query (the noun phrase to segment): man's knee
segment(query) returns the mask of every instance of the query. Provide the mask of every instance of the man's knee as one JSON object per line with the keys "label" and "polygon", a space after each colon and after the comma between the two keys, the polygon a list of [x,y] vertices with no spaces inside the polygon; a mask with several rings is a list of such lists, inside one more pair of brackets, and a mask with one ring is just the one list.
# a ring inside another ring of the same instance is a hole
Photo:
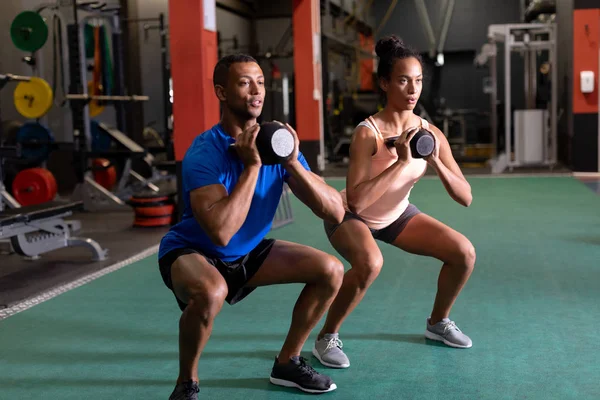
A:
{"label": "man's knee", "polygon": [[190,312],[195,314],[204,320],[211,321],[215,318],[220,311],[224,303],[228,293],[227,286],[224,284],[219,284],[209,287],[201,283],[200,283],[190,285],[187,289],[188,297],[187,302],[188,306],[187,308]]}

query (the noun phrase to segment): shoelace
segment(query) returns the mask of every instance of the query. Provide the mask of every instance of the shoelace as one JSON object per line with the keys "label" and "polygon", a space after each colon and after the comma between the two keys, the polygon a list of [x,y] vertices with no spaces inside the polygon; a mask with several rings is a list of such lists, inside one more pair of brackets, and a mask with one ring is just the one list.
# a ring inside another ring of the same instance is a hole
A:
{"label": "shoelace", "polygon": [[332,337],[329,341],[327,345],[325,350],[329,350],[329,349],[337,347],[341,349],[342,349],[343,345],[342,341],[337,337]]}
{"label": "shoelace", "polygon": [[459,328],[456,325],[454,321],[450,321],[444,324],[444,335],[448,333],[449,331],[454,330],[461,332]]}
{"label": "shoelace", "polygon": [[199,393],[199,387],[193,383],[189,383],[189,384],[184,385],[184,390],[186,397],[194,394]]}
{"label": "shoelace", "polygon": [[305,373],[312,377],[316,374],[317,374],[316,369],[315,371],[313,367],[308,364],[306,359],[302,357],[300,357],[300,369]]}

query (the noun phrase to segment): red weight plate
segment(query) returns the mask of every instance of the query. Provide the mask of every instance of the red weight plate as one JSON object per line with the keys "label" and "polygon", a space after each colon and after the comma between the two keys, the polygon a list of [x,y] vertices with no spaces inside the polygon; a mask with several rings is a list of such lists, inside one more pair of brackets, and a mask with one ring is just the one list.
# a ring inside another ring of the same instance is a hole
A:
{"label": "red weight plate", "polygon": [[26,206],[40,204],[53,200],[57,193],[57,183],[52,173],[44,168],[30,168],[19,172],[15,178],[12,185],[13,196],[22,206]]}
{"label": "red weight plate", "polygon": [[[117,181],[117,174],[115,166],[110,166],[110,161],[102,158],[98,158],[93,160],[92,164],[94,168],[93,173],[95,182],[110,191],[115,185]],[[109,167],[105,169],[97,169],[105,167]]]}
{"label": "red weight plate", "polygon": [[174,209],[174,205],[163,205],[165,206],[149,207],[135,207],[135,213],[136,217],[161,217],[168,216],[170,217],[173,213]]}
{"label": "red weight plate", "polygon": [[136,217],[133,225],[141,227],[156,227],[165,226],[171,224],[171,216],[164,217]]}

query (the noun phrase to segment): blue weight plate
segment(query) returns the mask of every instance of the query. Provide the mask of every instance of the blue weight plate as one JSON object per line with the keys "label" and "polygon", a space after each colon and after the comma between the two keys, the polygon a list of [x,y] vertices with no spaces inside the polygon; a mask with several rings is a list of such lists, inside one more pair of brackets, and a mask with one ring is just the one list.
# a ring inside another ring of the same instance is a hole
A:
{"label": "blue weight plate", "polygon": [[29,122],[24,124],[17,133],[16,141],[21,147],[22,158],[31,163],[40,163],[46,160],[52,150],[52,144],[54,141],[53,133],[46,127],[36,122]]}

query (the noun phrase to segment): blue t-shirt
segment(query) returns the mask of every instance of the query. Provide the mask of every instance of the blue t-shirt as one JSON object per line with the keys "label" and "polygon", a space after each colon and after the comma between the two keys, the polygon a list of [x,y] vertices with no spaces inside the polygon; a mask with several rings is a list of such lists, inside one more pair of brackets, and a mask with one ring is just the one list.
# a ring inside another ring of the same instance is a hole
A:
{"label": "blue t-shirt", "polygon": [[[225,133],[221,125],[217,124],[207,131],[196,137],[184,157],[182,164],[182,185],[184,208],[182,220],[171,228],[161,241],[158,257],[161,257],[174,249],[191,247],[197,249],[207,256],[216,257],[224,261],[232,261],[246,255],[257,246],[270,230],[280,199],[284,184],[290,176],[282,165],[263,165],[260,169],[252,202],[245,221],[226,246],[216,246],[201,227],[193,215],[190,203],[190,192],[200,187],[215,184],[223,184],[230,195],[244,169],[243,162],[228,148],[236,140]],[[303,155],[299,152],[298,159],[306,170],[310,169]]]}

